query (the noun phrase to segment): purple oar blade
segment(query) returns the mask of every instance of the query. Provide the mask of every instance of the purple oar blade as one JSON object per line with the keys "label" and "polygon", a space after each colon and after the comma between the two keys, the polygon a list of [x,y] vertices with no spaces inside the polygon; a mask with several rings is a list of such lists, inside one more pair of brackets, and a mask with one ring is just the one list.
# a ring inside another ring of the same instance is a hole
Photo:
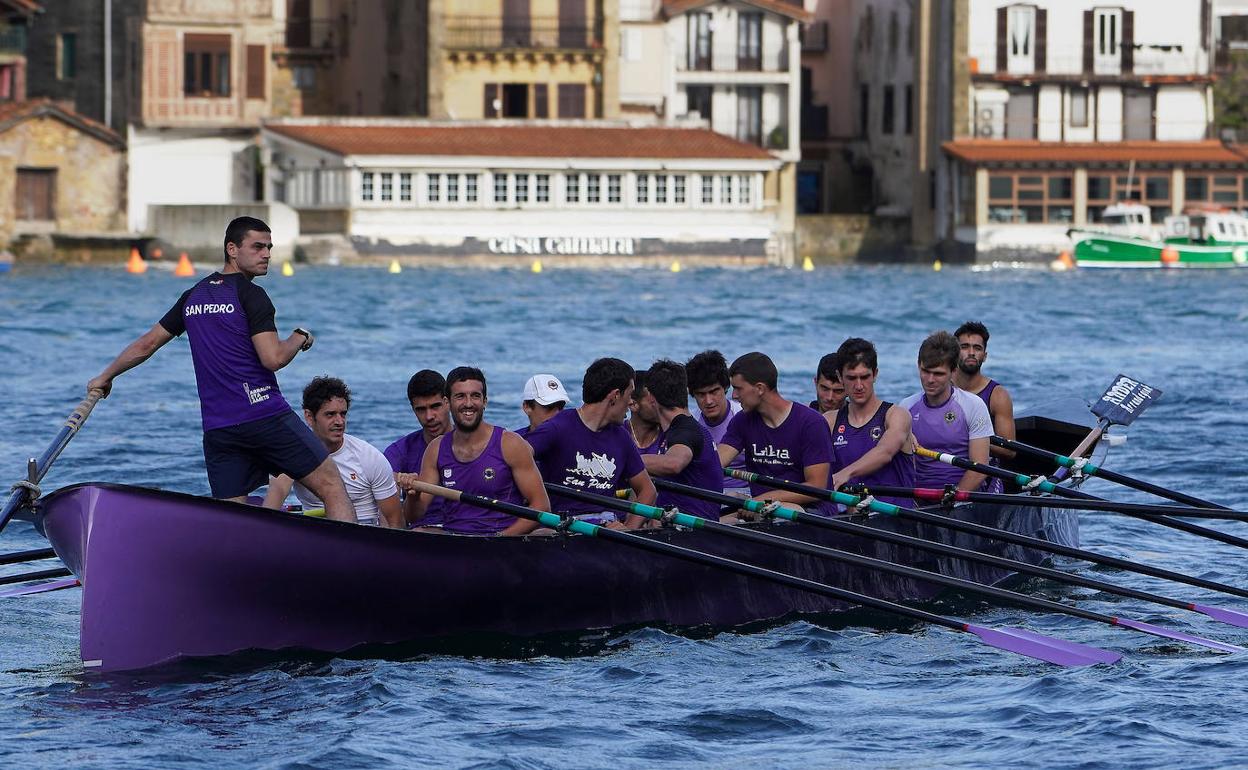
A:
{"label": "purple oar blade", "polygon": [[31,586],[26,586],[0,591],[0,599],[16,597],[56,590],[75,587],[79,585],[78,579],[74,577],[70,577],[62,579],[38,584]]}
{"label": "purple oar blade", "polygon": [[1248,613],[1205,605],[1195,604],[1191,606],[1193,610],[1207,615],[1217,620],[1236,626],[1248,628]]}
{"label": "purple oar blade", "polygon": [[966,629],[991,646],[1060,665],[1077,666],[1117,662],[1122,656],[1111,651],[1046,636],[1020,628],[990,628],[967,624]]}
{"label": "purple oar blade", "polygon": [[1182,641],[1202,646],[1222,652],[1232,653],[1246,651],[1242,647],[1168,629],[1140,621],[1120,618],[1115,618],[1115,624],[1161,637]]}

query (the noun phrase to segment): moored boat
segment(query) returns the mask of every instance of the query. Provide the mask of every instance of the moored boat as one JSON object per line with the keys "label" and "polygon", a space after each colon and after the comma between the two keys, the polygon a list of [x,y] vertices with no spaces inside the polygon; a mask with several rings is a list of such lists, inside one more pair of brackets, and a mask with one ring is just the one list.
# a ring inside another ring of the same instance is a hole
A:
{"label": "moored boat", "polygon": [[1068,233],[1074,244],[1074,258],[1077,266],[1099,268],[1227,268],[1248,266],[1248,219],[1235,212],[1198,212],[1166,218],[1160,235],[1153,231],[1148,207],[1138,204],[1116,204],[1105,209],[1101,226],[1072,229]]}
{"label": "moored boat", "polygon": [[[58,554],[82,582],[81,655],[85,666],[105,670],[137,669],[189,657],[293,648],[338,652],[362,645],[394,643],[484,633],[527,637],[549,633],[637,625],[732,627],[805,613],[836,612],[848,606],[835,600],[665,556],[634,551],[591,537],[486,538],[406,532],[345,524],[183,494],[132,486],[93,483],[69,486],[42,499],[39,523]],[[929,583],[752,544],[701,531],[665,529],[643,535],[894,601],[929,599],[939,590]],[[989,584],[1008,578],[1008,571],[804,525],[779,522],[755,525],[758,529]],[[1073,512],[1034,507],[979,503],[958,506],[951,516],[1071,545],[1078,542],[1078,524]],[[866,522],[874,526],[1038,564],[1045,556],[1038,551],[878,514]],[[1018,420],[1022,439],[1058,451],[1068,451],[1088,432],[1088,425],[1035,416]]]}

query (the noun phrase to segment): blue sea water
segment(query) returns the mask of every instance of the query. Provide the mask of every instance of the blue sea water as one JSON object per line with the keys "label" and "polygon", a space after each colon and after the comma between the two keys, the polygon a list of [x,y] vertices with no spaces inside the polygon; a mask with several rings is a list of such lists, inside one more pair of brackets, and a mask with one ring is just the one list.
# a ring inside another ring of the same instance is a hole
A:
{"label": "blue sea water", "polygon": [[[559,647],[449,654],[446,650],[389,652],[382,656],[247,656],[123,676],[84,674],[77,653],[77,589],[0,601],[0,764],[11,767],[633,767],[666,766],[869,767],[1227,767],[1243,765],[1248,654],[1221,655],[1075,619],[1002,608],[964,597],[948,597],[936,609],[986,625],[1017,625],[1124,653],[1116,665],[1066,670],[980,645],[970,636],[860,614],[832,623],[794,622],[748,633],[684,636],[652,629],[593,634]],[[858,267],[817,270],[528,271],[312,268],[262,280],[278,308],[279,328],[310,327],[318,343],[279,375],[288,397],[318,373],[342,376],[355,392],[349,430],[379,446],[416,427],[403,393],[414,370],[478,364],[490,379],[489,421],[520,426],[520,386],[533,372],[555,372],[575,396],[586,364],[610,354],[644,366],[660,355],[681,359],[712,346],[732,357],[755,348],[770,353],[780,367],[782,393],[808,401],[816,360],[850,335],[872,338],[881,352],[880,394],[894,401],[918,389],[914,355],[925,333],[977,317],[993,331],[986,371],[1010,387],[1019,411],[1067,393],[1093,399],[1122,371],[1166,392],[1111,454],[1108,467],[1247,510],[1248,272],[1084,272]],[[51,440],[91,376],[166,310],[188,282],[157,270],[135,277],[117,269],[20,267],[0,278],[0,478],[7,486]],[[206,494],[195,387],[186,342],[177,339],[142,367],[120,378],[44,482],[47,489],[85,480],[121,481]],[[1248,585],[1248,552],[1113,514],[1082,515],[1085,546],[1237,585]],[[1109,614],[1128,616],[1246,645],[1248,632],[1175,609],[1029,580],[1027,590]],[[1131,586],[1245,610],[1248,602],[1071,562],[1060,567]],[[1,553],[42,544],[30,525],[17,521],[4,532]],[[1087,489],[1121,500],[1147,500],[1145,495],[1094,480]]]}

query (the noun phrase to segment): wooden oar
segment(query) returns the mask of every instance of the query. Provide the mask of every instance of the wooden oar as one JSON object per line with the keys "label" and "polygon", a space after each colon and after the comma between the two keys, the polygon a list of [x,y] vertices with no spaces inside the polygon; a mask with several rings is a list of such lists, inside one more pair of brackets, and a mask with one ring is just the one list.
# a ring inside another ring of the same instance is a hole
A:
{"label": "wooden oar", "polygon": [[901,487],[881,485],[866,485],[856,483],[844,485],[840,488],[850,494],[898,497],[907,497],[928,502],[983,502],[1032,507],[1048,507],[1057,509],[1120,512],[1128,511],[1146,514],[1248,522],[1248,512],[1219,509],[1194,508],[1178,505],[1162,505],[1142,503],[1129,503],[1107,500],[1091,500],[1045,497],[1023,494],[988,493],[954,489],[951,485],[946,489]]}
{"label": "wooden oar", "polygon": [[1141,491],[1197,508],[1229,510],[1225,506],[1160,486],[1103,468],[1080,456],[1078,451],[1071,456],[1061,455],[1017,441],[994,436],[990,440],[995,445],[1051,461],[1065,468],[1091,475]]}
{"label": "wooden oar", "polygon": [[1024,629],[983,627],[817,582],[667,543],[634,533],[610,529],[575,519],[565,521],[558,515],[416,481],[411,484],[418,491],[506,513],[554,528],[566,527],[569,531],[707,566],[714,567],[905,617],[956,631],[973,634],[989,646],[1053,663],[1070,666],[1117,662],[1122,656],[1111,651],[1041,635]]}
{"label": "wooden oar", "polygon": [[889,503],[793,482],[743,470],[725,469],[725,474],[764,486],[792,491],[835,502],[852,508],[864,504],[871,511],[927,523],[1019,545],[1050,553],[1069,557],[1163,579],[1195,586],[1248,599],[1248,590],[1213,581],[1144,564],[984,525],[963,521],[931,512],[897,506]]}
{"label": "wooden oar", "polygon": [[[1098,424],[1083,440],[1070,455],[1074,457],[1081,457],[1088,452],[1109,426],[1113,424],[1128,426],[1146,409],[1162,395],[1162,391],[1119,373],[1111,385],[1090,409],[1098,418]],[[1059,467],[1053,477],[1056,482],[1062,480],[1069,468]]]}
{"label": "wooden oar", "polygon": [[[90,414],[96,403],[103,395],[103,390],[92,389],[84,400],[80,402],[68,418],[52,443],[37,462],[32,459],[26,481],[29,485],[36,485],[43,479],[51,465],[57,458]],[[25,504],[31,489],[27,486],[16,486],[0,514],[0,531],[4,528],[17,510]]]}
{"label": "wooden oar", "polygon": [[[1067,615],[1177,641],[1182,641],[1222,652],[1242,652],[1244,648],[1126,618],[1120,618],[939,573],[828,547],[711,521],[674,510],[610,498],[605,506],[659,521],[669,521],[680,526],[711,531],[731,537],[774,546],[787,550],[830,559],[878,571],[894,574],[990,597],[1023,607]],[[547,483],[547,490],[566,497],[596,502],[604,498],[582,491]]]}
{"label": "wooden oar", "polygon": [[[1030,477],[990,465],[975,462],[968,459],[927,449],[914,444],[916,454],[967,470],[1012,481],[1019,484],[1023,489],[1035,492],[1044,492],[1073,499],[1103,501],[1103,499],[1085,492],[1057,485],[1042,476]],[[1248,539],[1232,535],[1216,530],[1157,514],[1136,512],[1127,510],[1116,510],[1115,512],[1242,548],[1248,548]]]}
{"label": "wooden oar", "polygon": [[1199,613],[1231,625],[1248,628],[1248,613],[1186,601],[1122,586],[1029,563],[879,529],[850,521],[814,515],[790,508],[732,496],[679,483],[657,477],[652,480],[658,488],[718,503],[726,507],[739,508],[757,513],[847,533],[857,537],[876,540],[1032,575],[1055,581]]}

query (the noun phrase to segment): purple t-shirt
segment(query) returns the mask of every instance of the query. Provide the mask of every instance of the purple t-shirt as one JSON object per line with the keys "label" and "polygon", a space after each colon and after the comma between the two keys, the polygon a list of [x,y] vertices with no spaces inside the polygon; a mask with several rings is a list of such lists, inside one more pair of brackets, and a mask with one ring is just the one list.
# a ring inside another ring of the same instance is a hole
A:
{"label": "purple t-shirt", "polygon": [[[743,411],[732,418],[722,443],[732,447],[744,455],[746,470],[805,484],[805,467],[834,461],[830,430],[823,416],[806,406],[793,402],[788,416],[775,429],[767,426],[758,411]],[[764,485],[751,484],[751,494],[756,496],[772,490]],[[827,478],[815,481],[819,486],[826,486]]]}
{"label": "purple t-shirt", "polygon": [[[700,411],[696,419],[702,426],[706,427],[711,436],[714,443],[718,444],[723,442],[723,438],[733,417],[743,409],[736,401],[728,401],[728,413],[717,425],[710,425]],[[734,477],[723,476],[722,487],[723,491],[738,490],[745,490],[749,488],[749,483]],[[745,463],[743,455],[738,455],[728,465],[728,469],[745,470]]]}
{"label": "purple t-shirt", "polygon": [[[393,471],[397,473],[419,473],[425,451],[428,445],[423,429],[408,434],[392,443],[383,452]],[[424,515],[419,522],[419,526],[434,526],[443,524],[443,509],[446,502],[445,498],[435,497],[429,502]]]}
{"label": "purple t-shirt", "polygon": [[[949,398],[936,406],[929,406],[922,391],[903,400],[901,406],[910,412],[912,419],[912,434],[918,446],[940,453],[967,458],[971,439],[992,437],[993,429],[988,409],[981,399],[954,386]],[[938,460],[915,456],[915,486],[940,488],[947,484],[957,484],[965,472],[962,468],[946,464]]]}
{"label": "purple t-shirt", "polygon": [[[616,489],[629,487],[629,480],[645,469],[640,455],[629,432],[621,425],[608,425],[595,432],[585,426],[577,409],[565,409],[533,430],[526,437],[531,446],[544,481],[562,485],[612,498]],[[551,492],[551,501],[554,512],[575,515],[601,512],[605,508],[589,503],[565,498]]]}
{"label": "purple t-shirt", "polygon": [[186,291],[158,323],[173,336],[188,334],[200,401],[204,431],[238,425],[288,412],[291,408],[280,392],[275,374],[262,365],[251,337],[262,332],[276,332],[274,307],[264,290],[239,273],[223,274],[214,272]]}

